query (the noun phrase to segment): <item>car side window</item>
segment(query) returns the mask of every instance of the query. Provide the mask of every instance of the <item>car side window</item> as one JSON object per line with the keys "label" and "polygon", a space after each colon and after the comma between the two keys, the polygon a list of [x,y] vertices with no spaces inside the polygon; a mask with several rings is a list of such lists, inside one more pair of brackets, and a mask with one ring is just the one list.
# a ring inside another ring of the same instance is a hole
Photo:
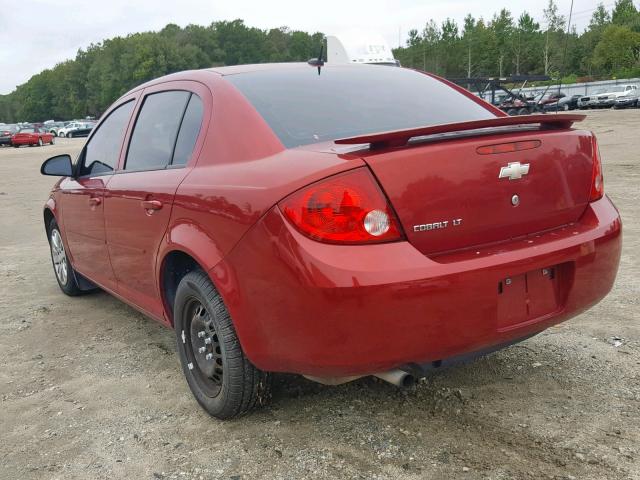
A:
{"label": "car side window", "polygon": [[134,101],[132,100],[118,107],[110,113],[108,117],[102,122],[86,146],[84,151],[79,174],[81,176],[105,174],[113,171],[118,161],[119,156],[125,131],[134,106]]}
{"label": "car side window", "polygon": [[190,158],[201,127],[203,114],[203,105],[201,99],[196,94],[192,94],[191,96],[181,124],[173,155],[171,165],[177,166],[186,164]]}
{"label": "car side window", "polygon": [[129,146],[124,170],[133,171],[162,169],[171,163],[172,158],[178,132],[191,92],[181,91],[164,91],[166,92],[153,93],[146,96],[134,127]]}

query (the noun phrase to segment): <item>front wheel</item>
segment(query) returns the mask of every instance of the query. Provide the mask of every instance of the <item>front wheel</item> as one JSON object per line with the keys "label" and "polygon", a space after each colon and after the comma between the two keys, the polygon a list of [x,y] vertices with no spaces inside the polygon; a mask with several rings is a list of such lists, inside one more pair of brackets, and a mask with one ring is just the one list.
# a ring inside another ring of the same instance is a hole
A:
{"label": "front wheel", "polygon": [[49,239],[52,262],[56,278],[61,289],[64,293],[70,296],[76,296],[81,294],[82,292],[78,285],[74,271],[70,264],[59,228],[55,219],[52,219],[49,225]]}
{"label": "front wheel", "polygon": [[182,280],[177,289],[174,307],[174,326],[176,334],[178,352],[185,377],[192,392],[199,404],[211,415],[220,419],[227,419],[244,414],[258,405],[264,404],[268,401],[270,392],[270,374],[261,371],[251,364],[243,352],[230,316],[220,296],[206,274],[199,270],[188,273]]}

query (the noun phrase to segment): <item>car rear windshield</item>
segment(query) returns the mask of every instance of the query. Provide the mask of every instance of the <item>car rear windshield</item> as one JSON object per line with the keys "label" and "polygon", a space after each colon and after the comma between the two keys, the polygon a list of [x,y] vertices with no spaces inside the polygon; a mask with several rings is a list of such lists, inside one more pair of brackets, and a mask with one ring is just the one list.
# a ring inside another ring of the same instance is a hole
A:
{"label": "car rear windshield", "polygon": [[496,117],[490,111],[438,80],[417,71],[387,66],[357,65],[356,66],[324,67],[320,73],[313,67],[297,69],[266,70],[230,75],[224,77],[241,91],[261,115],[287,148],[340,138],[385,131],[411,128],[456,122],[486,119]]}

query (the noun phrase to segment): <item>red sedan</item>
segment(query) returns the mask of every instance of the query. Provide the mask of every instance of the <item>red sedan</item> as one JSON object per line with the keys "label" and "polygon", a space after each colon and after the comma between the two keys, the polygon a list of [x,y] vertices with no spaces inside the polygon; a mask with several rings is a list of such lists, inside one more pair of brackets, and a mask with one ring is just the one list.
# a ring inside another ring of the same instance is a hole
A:
{"label": "red sedan", "polygon": [[27,128],[22,128],[11,137],[11,144],[17,148],[23,145],[34,146],[32,145],[42,146],[45,144],[54,144],[54,135],[39,127],[29,127]]}
{"label": "red sedan", "polygon": [[302,64],[227,67],[175,74],[147,83],[122,96],[104,115],[74,164],[68,155],[53,157],[42,166],[42,173],[61,176],[43,210],[57,282],[68,296],[100,287],[175,331],[178,352],[189,387],[200,404],[212,415],[226,419],[243,413],[268,397],[270,372],[292,372],[331,385],[372,374],[401,386],[431,370],[521,341],[590,308],[608,293],[615,279],[621,251],[621,222],[618,212],[604,192],[601,161],[594,133],[571,127],[582,115],[541,115],[510,117],[486,102],[438,77],[407,69],[363,65],[312,67]]}

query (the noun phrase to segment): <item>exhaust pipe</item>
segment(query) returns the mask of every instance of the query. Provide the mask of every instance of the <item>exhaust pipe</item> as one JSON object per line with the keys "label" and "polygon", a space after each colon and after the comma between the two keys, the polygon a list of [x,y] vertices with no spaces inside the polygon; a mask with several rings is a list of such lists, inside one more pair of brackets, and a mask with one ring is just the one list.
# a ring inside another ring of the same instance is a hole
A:
{"label": "exhaust pipe", "polygon": [[386,372],[378,373],[372,375],[378,378],[394,385],[401,388],[407,388],[415,385],[416,381],[415,377],[411,374],[405,371],[398,369],[394,369]]}
{"label": "exhaust pipe", "polygon": [[[413,386],[416,382],[415,376],[405,371],[398,369],[394,369],[386,372],[376,373],[371,375],[394,385],[400,388],[407,388]],[[307,379],[321,384],[335,386],[356,380],[368,375],[361,375],[338,377],[321,377],[306,375],[302,375]]]}

